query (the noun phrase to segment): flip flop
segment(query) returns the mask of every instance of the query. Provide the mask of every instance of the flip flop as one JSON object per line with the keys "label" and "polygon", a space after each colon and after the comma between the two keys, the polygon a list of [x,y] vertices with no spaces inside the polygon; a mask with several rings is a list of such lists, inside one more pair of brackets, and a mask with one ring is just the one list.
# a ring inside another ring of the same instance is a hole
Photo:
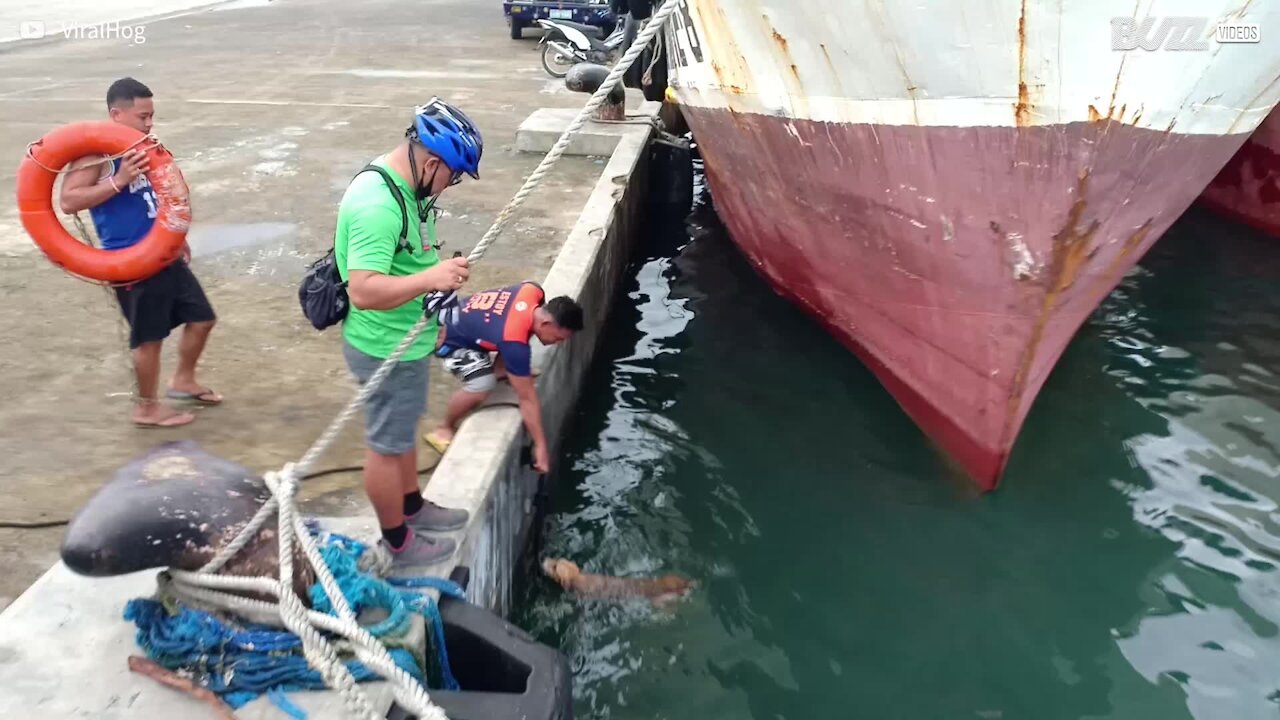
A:
{"label": "flip flop", "polygon": [[207,405],[218,405],[223,401],[213,389],[205,389],[196,393],[181,391],[170,388],[166,394],[168,398],[178,400],[187,400]]}
{"label": "flip flop", "polygon": [[444,455],[451,443],[451,440],[446,440],[438,437],[432,432],[424,434],[423,439],[442,456]]}
{"label": "flip flop", "polygon": [[178,427],[189,424],[196,419],[194,415],[190,413],[178,413],[158,422],[141,422],[137,420],[133,420],[134,425],[139,428],[148,429],[158,429]]}

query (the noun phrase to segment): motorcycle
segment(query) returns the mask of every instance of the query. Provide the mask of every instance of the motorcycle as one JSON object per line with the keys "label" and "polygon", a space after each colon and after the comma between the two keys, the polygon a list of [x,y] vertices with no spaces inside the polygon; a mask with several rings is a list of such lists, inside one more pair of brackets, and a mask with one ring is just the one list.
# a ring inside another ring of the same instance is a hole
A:
{"label": "motorcycle", "polygon": [[545,70],[554,78],[564,78],[570,68],[579,63],[588,62],[603,65],[611,65],[621,53],[626,36],[626,16],[620,16],[617,25],[610,35],[603,40],[596,37],[597,27],[562,20],[536,19],[536,23],[546,31],[540,41],[542,48],[542,63]]}

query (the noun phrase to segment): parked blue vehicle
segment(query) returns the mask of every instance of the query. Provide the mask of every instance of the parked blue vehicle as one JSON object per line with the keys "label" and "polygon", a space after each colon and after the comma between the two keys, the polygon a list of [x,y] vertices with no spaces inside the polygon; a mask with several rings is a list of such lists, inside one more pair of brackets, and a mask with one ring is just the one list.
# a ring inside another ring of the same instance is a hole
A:
{"label": "parked blue vehicle", "polygon": [[536,0],[532,2],[522,2],[518,0],[503,0],[503,11],[508,20],[512,39],[521,39],[524,27],[534,27],[536,19],[564,20],[599,27],[602,35],[607,34],[617,25],[617,17],[611,9],[609,0]]}

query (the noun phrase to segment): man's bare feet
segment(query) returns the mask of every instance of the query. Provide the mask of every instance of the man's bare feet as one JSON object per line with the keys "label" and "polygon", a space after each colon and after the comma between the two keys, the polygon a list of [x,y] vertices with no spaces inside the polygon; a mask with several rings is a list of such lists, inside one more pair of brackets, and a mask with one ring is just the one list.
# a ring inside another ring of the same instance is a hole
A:
{"label": "man's bare feet", "polygon": [[159,428],[176,427],[185,425],[195,420],[195,416],[191,413],[178,411],[153,399],[141,399],[131,412],[131,418],[135,425],[146,428]]}

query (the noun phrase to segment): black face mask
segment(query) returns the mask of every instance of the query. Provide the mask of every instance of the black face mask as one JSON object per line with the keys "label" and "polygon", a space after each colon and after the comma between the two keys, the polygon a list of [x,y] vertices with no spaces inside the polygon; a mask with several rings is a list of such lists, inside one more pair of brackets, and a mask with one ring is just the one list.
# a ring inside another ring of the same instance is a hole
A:
{"label": "black face mask", "polygon": [[435,205],[438,195],[431,195],[431,189],[435,183],[436,174],[439,169],[438,165],[433,171],[425,187],[418,181],[418,172],[415,155],[410,149],[409,154],[409,161],[411,173],[414,178],[414,193],[417,201],[420,220],[425,222]]}
{"label": "black face mask", "polygon": [[425,186],[420,184],[415,187],[415,195],[418,200],[427,200],[432,198],[431,189],[435,185],[436,172],[438,172],[438,166],[432,173]]}

